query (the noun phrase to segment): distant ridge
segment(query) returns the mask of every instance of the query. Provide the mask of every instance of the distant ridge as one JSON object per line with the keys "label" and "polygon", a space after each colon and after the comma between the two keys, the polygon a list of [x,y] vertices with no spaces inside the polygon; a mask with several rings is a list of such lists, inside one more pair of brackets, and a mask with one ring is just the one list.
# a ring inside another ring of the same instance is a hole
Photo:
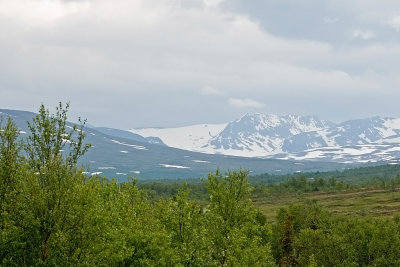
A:
{"label": "distant ridge", "polygon": [[[86,142],[92,144],[92,148],[81,158],[80,164],[82,164],[87,175],[98,175],[110,178],[114,177],[119,181],[125,181],[129,177],[136,177],[140,179],[185,178],[195,178],[206,177],[208,173],[213,172],[218,168],[223,171],[243,168],[249,170],[251,174],[270,173],[292,173],[298,171],[304,172],[309,171],[338,170],[348,167],[347,165],[327,162],[301,162],[290,160],[266,159],[207,154],[194,152],[168,147],[161,143],[154,142],[158,138],[146,138],[122,130],[107,128],[85,127]],[[34,117],[35,113],[23,111],[0,109],[1,115],[5,117],[10,116],[17,124],[21,132],[21,137],[25,138],[29,133],[26,122]],[[72,122],[68,124],[69,128],[73,126]]]}
{"label": "distant ridge", "polygon": [[[264,157],[286,159],[319,160],[350,163],[351,162],[364,162],[397,161],[400,157],[400,119],[384,117],[376,117],[354,120],[338,123],[322,120],[315,116],[302,116],[292,115],[280,116],[271,114],[249,113],[227,124],[214,125],[213,134],[209,134],[205,131],[199,131],[199,125],[185,127],[164,129],[134,129],[130,131],[146,136],[150,134],[158,137],[168,146],[194,151],[217,154],[252,157]],[[179,137],[179,141],[174,142],[172,138],[175,132]]]}

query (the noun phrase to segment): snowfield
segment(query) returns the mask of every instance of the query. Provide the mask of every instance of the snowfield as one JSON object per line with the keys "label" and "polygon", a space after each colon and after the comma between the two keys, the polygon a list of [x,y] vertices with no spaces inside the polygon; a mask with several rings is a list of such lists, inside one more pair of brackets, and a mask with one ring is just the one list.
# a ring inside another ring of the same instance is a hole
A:
{"label": "snowfield", "polygon": [[200,124],[183,127],[171,128],[152,128],[134,129],[128,130],[133,133],[138,134],[144,137],[159,137],[167,146],[191,151],[210,153],[213,154],[214,152],[212,148],[204,148],[204,146],[207,146],[209,141],[212,137],[216,136],[225,128],[227,124]]}

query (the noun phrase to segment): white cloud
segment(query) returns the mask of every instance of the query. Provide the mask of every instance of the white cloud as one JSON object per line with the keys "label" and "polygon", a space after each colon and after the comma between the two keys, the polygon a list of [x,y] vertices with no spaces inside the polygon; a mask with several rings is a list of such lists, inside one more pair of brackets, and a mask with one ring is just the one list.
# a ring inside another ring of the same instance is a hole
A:
{"label": "white cloud", "polygon": [[352,37],[353,39],[357,39],[370,40],[376,38],[376,33],[370,30],[363,30],[357,29],[352,32]]}
{"label": "white cloud", "polygon": [[261,108],[265,107],[265,104],[261,103],[249,98],[229,98],[229,104],[235,107],[244,108]]}
{"label": "white cloud", "polygon": [[225,94],[224,92],[218,89],[208,85],[206,86],[204,86],[201,90],[201,94],[206,95],[216,96],[220,96]]}
{"label": "white cloud", "polygon": [[323,20],[324,23],[329,24],[333,24],[338,22],[339,20],[338,18],[334,17],[324,17]]}
{"label": "white cloud", "polygon": [[204,4],[208,7],[215,7],[217,6],[225,0],[204,0]]}
{"label": "white cloud", "polygon": [[400,31],[400,15],[398,16],[393,16],[390,20],[389,18],[388,24],[392,27],[397,31]]}
{"label": "white cloud", "polygon": [[36,22],[47,23],[59,19],[61,19],[66,16],[71,15],[90,6],[87,2],[75,2],[73,1],[66,3],[62,1],[55,1],[47,0],[37,1],[27,0],[9,1],[5,1],[0,1],[0,7],[1,12],[6,16],[12,17],[21,20],[28,20],[31,22]]}

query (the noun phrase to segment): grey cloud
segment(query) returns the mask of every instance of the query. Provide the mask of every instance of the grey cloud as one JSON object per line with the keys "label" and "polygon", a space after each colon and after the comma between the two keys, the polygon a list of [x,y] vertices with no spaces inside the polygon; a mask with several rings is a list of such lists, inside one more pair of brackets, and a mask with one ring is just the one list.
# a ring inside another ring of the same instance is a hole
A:
{"label": "grey cloud", "polygon": [[[225,122],[255,108],[262,112],[280,113],[315,114],[327,119],[345,119],[372,114],[397,115],[393,104],[400,96],[397,86],[400,72],[397,60],[400,56],[400,45],[396,37],[384,37],[390,33],[399,35],[393,27],[383,22],[390,9],[374,10],[370,19],[366,8],[359,9],[360,3],[324,1],[252,1],[254,7],[249,5],[249,1],[227,0],[214,7],[206,7],[203,1],[126,0],[114,1],[76,1],[59,6],[57,1],[41,1],[36,3],[54,3],[55,13],[46,18],[41,17],[34,7],[29,11],[12,9],[6,5],[14,0],[0,2],[0,9],[10,11],[0,14],[0,73],[1,107],[34,109],[42,102],[53,106],[59,101],[71,101],[73,116],[80,114],[94,124],[125,128],[148,126],[171,126],[205,122]],[[353,33],[358,29],[361,37],[367,30],[376,33],[375,38],[353,39],[344,35]],[[243,109],[238,109],[226,100],[230,98],[241,101]],[[350,102],[358,100],[372,105],[351,106]]]}
{"label": "grey cloud", "polygon": [[400,8],[398,1],[394,0],[385,1],[385,4],[378,0],[367,1],[359,0],[352,1],[340,0],[327,0],[323,1],[317,0],[289,0],[273,1],[257,0],[253,1],[237,0],[225,1],[222,6],[226,9],[235,12],[246,14],[258,21],[266,31],[287,38],[304,38],[318,40],[341,46],[348,43],[349,39],[346,33],[353,28],[366,28],[378,32],[381,39],[389,41],[399,40],[399,36],[393,34],[393,31],[383,23],[395,14],[399,14]]}

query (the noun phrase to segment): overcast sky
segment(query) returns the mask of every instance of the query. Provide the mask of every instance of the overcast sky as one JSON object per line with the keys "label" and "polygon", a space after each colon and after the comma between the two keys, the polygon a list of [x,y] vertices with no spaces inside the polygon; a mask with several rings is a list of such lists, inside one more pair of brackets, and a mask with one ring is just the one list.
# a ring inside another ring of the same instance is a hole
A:
{"label": "overcast sky", "polygon": [[314,115],[336,122],[375,115],[400,117],[400,0],[149,0],[0,0],[0,107],[36,111],[41,102],[52,108],[60,101],[71,101],[70,119],[74,120],[79,116],[86,118],[90,124],[127,129],[137,127],[161,126],[177,126],[200,123],[216,123],[227,122],[249,112],[280,114]]}

